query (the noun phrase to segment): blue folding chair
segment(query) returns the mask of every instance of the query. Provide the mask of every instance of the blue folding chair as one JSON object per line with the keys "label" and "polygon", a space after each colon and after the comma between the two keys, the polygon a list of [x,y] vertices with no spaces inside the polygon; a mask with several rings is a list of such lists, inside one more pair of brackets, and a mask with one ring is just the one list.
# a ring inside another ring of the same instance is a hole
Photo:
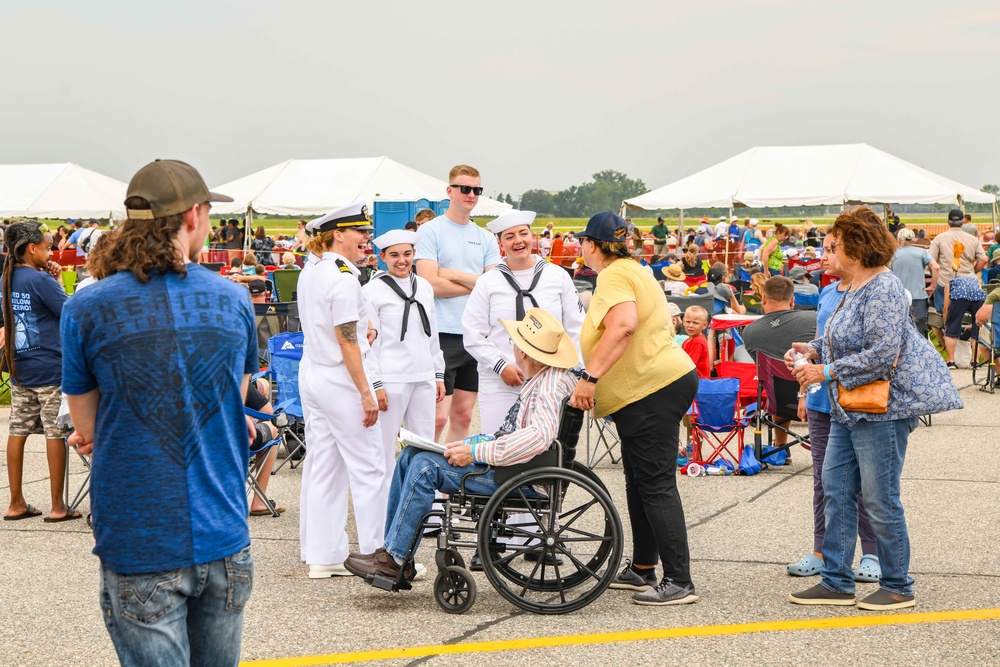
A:
{"label": "blue folding chair", "polygon": [[273,469],[272,475],[277,473],[287,462],[292,469],[298,466],[305,454],[304,427],[304,418],[298,386],[299,369],[304,343],[303,332],[290,332],[276,335],[270,338],[267,345],[267,355],[268,369],[253,377],[268,377],[272,384],[272,402],[275,407],[276,418],[274,422],[279,432],[279,438],[284,447],[286,455],[283,461]]}
{"label": "blue folding chair", "polygon": [[[249,463],[246,484],[248,503],[252,503],[254,495],[261,500],[271,515],[276,518],[280,515],[275,503],[268,497],[258,480],[258,475],[272,448],[278,447],[284,440],[277,422],[281,421],[282,414],[277,408],[273,414],[256,411],[244,406],[244,414],[258,421],[268,421],[275,425],[279,435],[266,441],[255,447],[252,442],[249,448]],[[261,377],[259,373],[256,377]]]}
{"label": "blue folding chair", "polygon": [[981,327],[973,344],[972,360],[971,364],[973,384],[978,386],[980,391],[991,393],[995,392],[997,381],[996,365],[1000,355],[1000,338],[1000,303],[992,303],[991,319]]}
{"label": "blue folding chair", "polygon": [[818,309],[819,297],[819,293],[814,294],[794,293],[794,310],[810,310],[814,311]]}
{"label": "blue folding chair", "polygon": [[[721,379],[701,379],[695,399],[689,412],[692,424],[692,447],[694,460],[700,463],[711,463],[721,457],[738,466],[744,445],[744,430],[749,426],[752,415],[756,410],[756,402],[741,410],[739,404],[740,378],[723,378]],[[713,449],[706,457],[703,453],[702,446],[703,441]],[[735,452],[729,448],[731,444],[736,446]]]}

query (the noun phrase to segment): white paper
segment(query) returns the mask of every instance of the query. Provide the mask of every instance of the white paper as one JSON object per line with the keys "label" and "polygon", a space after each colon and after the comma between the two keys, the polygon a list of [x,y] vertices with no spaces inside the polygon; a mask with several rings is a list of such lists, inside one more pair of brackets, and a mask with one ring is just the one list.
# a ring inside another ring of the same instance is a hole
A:
{"label": "white paper", "polygon": [[415,447],[427,451],[435,452],[441,454],[445,452],[446,448],[445,446],[421,437],[401,427],[399,435],[399,441],[405,445]]}

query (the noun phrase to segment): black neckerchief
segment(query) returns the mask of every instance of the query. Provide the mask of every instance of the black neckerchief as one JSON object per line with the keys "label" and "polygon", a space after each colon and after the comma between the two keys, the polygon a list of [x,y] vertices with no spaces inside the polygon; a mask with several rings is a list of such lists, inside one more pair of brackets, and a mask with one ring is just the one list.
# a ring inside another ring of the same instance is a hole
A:
{"label": "black neckerchief", "polygon": [[422,324],[424,332],[429,338],[432,335],[428,316],[425,309],[424,305],[416,299],[417,284],[416,279],[411,273],[410,277],[411,293],[408,297],[391,276],[387,274],[383,274],[378,278],[389,286],[392,291],[405,302],[402,319],[400,341],[404,341],[407,330],[410,308],[412,304],[416,304]]}
{"label": "black neckerchief", "polygon": [[525,315],[524,301],[525,297],[529,298],[534,308],[540,307],[538,303],[531,292],[537,285],[540,279],[541,274],[545,267],[546,262],[540,261],[535,263],[533,279],[527,290],[522,288],[513,274],[512,270],[504,263],[498,264],[496,268],[514,290],[516,294],[516,319],[519,321],[524,319]]}

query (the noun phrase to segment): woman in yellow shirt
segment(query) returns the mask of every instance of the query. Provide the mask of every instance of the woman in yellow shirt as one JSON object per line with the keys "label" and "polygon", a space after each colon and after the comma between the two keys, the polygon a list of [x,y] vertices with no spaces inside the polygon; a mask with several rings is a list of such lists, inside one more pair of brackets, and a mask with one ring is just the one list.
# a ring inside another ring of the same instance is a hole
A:
{"label": "woman in yellow shirt", "polygon": [[[580,340],[586,368],[569,402],[575,407],[593,411],[595,417],[611,415],[621,440],[629,515],[633,537],[633,557],[610,587],[639,591],[632,598],[639,605],[671,605],[692,603],[698,599],[690,574],[690,559],[682,504],[676,484],[676,457],[681,419],[693,401],[699,383],[693,362],[676,343],[666,298],[652,275],[628,256],[626,221],[609,210],[593,216],[581,235],[584,263],[598,273],[596,289],[582,328]],[[664,574],[658,584],[655,574],[657,559],[662,562]]]}

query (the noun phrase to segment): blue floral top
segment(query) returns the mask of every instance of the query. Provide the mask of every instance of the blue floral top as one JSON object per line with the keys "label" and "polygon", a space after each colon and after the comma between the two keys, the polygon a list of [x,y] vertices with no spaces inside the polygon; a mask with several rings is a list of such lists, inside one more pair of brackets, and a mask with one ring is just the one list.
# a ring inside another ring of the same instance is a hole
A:
{"label": "blue floral top", "polygon": [[[830,383],[831,417],[836,421],[852,425],[861,419],[872,421],[887,421],[943,412],[964,407],[950,374],[943,360],[927,339],[921,336],[912,321],[904,288],[898,278],[889,271],[877,276],[859,290],[844,292],[842,305],[826,324],[833,347],[832,375],[849,390],[873,381],[887,379],[898,353],[899,361],[891,382],[887,413],[875,414],[845,411],[839,406],[837,383]],[[810,342],[819,353],[824,364],[832,363],[826,335]]]}
{"label": "blue floral top", "polygon": [[984,301],[987,295],[981,286],[978,276],[974,275],[967,275],[957,277],[951,280],[949,284],[949,297],[952,299],[959,299],[971,301]]}

